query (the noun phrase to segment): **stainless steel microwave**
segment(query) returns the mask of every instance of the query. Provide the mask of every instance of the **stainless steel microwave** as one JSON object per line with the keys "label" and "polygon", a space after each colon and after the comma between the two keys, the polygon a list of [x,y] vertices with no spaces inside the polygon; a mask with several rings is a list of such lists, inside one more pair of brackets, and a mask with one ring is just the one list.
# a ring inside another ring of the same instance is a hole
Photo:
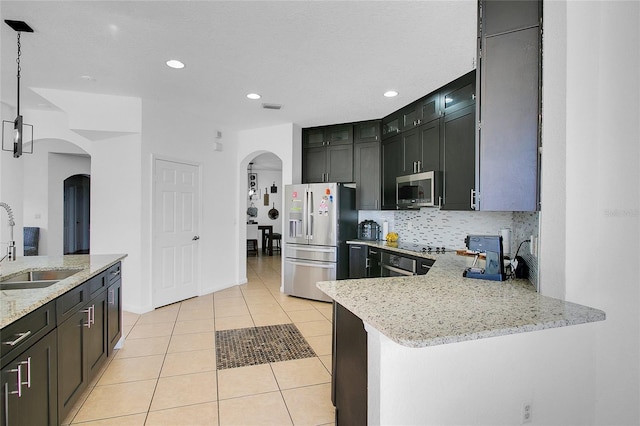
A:
{"label": "stainless steel microwave", "polygon": [[404,176],[400,176],[396,178],[396,200],[398,209],[408,209],[424,207],[436,207],[440,205],[441,185],[441,172],[435,171],[431,171]]}

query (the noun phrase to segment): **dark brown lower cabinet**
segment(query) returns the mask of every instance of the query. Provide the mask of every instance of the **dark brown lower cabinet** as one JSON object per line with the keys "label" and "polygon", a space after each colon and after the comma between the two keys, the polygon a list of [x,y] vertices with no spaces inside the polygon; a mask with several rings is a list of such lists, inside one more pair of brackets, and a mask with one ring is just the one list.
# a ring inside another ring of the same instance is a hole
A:
{"label": "dark brown lower cabinet", "polygon": [[59,414],[61,422],[65,418],[79,397],[86,388],[101,366],[107,355],[106,323],[107,317],[107,290],[99,294],[62,323],[58,325],[58,345],[62,355],[58,359],[58,374],[61,379],[58,383],[58,397]]}
{"label": "dark brown lower cabinet", "polygon": [[332,370],[332,401],[336,409],[335,414],[336,425],[358,426],[367,424],[367,334],[362,320],[338,303],[333,302],[333,347]]}
{"label": "dark brown lower cabinet", "polygon": [[1,369],[2,399],[0,405],[0,424],[7,426],[13,426],[54,425],[58,424],[57,405],[57,334],[55,329],[7,364]]}

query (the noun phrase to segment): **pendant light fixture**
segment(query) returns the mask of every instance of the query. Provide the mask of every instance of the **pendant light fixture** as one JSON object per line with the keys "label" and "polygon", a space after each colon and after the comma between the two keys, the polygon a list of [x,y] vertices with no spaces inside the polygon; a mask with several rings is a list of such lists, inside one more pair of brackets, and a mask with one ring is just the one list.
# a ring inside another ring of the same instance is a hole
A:
{"label": "pendant light fixture", "polygon": [[[33,126],[29,124],[23,123],[23,118],[20,112],[20,76],[21,68],[20,64],[21,48],[20,38],[22,32],[33,32],[33,29],[23,21],[5,20],[5,23],[17,32],[17,57],[16,61],[17,65],[17,116],[13,123],[13,149],[6,149],[4,140],[5,130],[5,123],[10,125],[12,121],[3,120],[2,150],[7,151],[13,151],[13,158],[19,158],[23,153],[23,145],[25,140],[31,144],[31,151],[24,151],[24,153],[33,154]],[[30,138],[25,138],[25,129],[30,129]]]}

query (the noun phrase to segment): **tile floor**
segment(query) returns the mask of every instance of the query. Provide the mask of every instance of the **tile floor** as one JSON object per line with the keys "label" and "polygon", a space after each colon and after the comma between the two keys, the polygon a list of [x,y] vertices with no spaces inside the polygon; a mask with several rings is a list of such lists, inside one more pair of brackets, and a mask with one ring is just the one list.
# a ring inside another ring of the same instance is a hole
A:
{"label": "tile floor", "polygon": [[[107,425],[334,425],[334,410],[330,400],[331,340],[331,304],[288,297],[280,293],[280,256],[261,256],[247,259],[248,283],[240,286],[174,304],[143,315],[124,313],[125,344],[107,363],[62,424]],[[216,369],[215,331],[280,324],[294,323],[315,353],[313,357],[234,368]]]}

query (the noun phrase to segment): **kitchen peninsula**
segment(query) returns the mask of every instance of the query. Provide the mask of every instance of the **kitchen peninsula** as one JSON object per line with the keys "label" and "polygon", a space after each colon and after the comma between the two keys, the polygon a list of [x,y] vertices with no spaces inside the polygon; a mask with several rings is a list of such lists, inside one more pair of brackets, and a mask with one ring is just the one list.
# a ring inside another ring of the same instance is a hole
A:
{"label": "kitchen peninsula", "polygon": [[428,274],[422,276],[378,278],[321,282],[316,285],[336,302],[333,307],[344,308],[363,321],[366,334],[367,384],[367,423],[372,424],[520,424],[525,405],[534,411],[533,424],[588,423],[588,413],[577,415],[570,409],[594,398],[587,390],[591,376],[582,370],[591,355],[589,347],[594,345],[594,326],[566,327],[605,320],[604,311],[540,295],[526,279],[500,282],[462,278],[467,258],[448,253],[437,255],[415,254],[436,260]]}

